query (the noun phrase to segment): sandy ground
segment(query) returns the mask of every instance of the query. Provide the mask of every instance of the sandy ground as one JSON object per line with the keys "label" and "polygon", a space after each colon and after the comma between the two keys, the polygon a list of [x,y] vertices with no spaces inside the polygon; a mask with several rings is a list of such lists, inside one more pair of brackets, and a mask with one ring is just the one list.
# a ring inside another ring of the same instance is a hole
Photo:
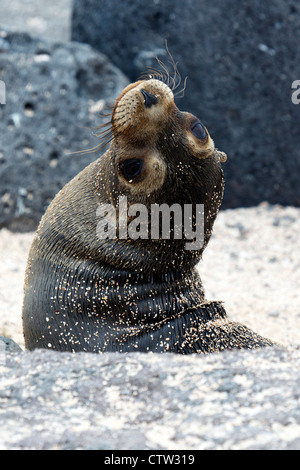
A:
{"label": "sandy ground", "polygon": [[[223,300],[230,319],[242,322],[259,333],[269,337],[284,345],[300,343],[300,252],[299,248],[300,218],[300,208],[272,206],[263,203],[257,207],[221,211],[216,222],[212,239],[204,254],[203,259],[198,265],[206,291],[207,299]],[[22,325],[21,318],[24,276],[27,257],[33,236],[32,233],[16,234],[3,229],[0,232],[0,335],[9,336],[23,347]]]}

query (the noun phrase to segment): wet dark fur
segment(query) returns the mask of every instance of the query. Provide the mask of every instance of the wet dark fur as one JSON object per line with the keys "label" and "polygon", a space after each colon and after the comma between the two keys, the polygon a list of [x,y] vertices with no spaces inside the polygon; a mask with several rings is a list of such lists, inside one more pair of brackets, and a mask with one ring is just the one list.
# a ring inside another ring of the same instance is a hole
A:
{"label": "wet dark fur", "polygon": [[[141,351],[188,353],[203,353],[232,348],[253,348],[273,345],[271,341],[256,334],[244,326],[228,320],[225,310],[220,302],[208,302],[205,298],[203,287],[195,266],[210,238],[214,221],[221,203],[224,184],[222,168],[214,155],[201,159],[191,156],[182,129],[185,125],[186,116],[176,110],[157,136],[156,147],[163,156],[167,164],[167,176],[163,186],[146,199],[128,194],[129,202],[142,202],[149,205],[154,202],[172,204],[203,203],[205,207],[205,245],[200,251],[184,250],[184,240],[98,240],[95,235],[97,222],[96,211],[98,204],[102,202],[115,203],[120,190],[114,160],[123,147],[117,139],[113,140],[110,149],[99,159],[90,165],[77,176],[57,195],[41,221],[29,255],[25,286],[23,321],[26,349],[49,348],[64,351],[118,352]],[[133,145],[137,147],[142,143],[135,141]]]}

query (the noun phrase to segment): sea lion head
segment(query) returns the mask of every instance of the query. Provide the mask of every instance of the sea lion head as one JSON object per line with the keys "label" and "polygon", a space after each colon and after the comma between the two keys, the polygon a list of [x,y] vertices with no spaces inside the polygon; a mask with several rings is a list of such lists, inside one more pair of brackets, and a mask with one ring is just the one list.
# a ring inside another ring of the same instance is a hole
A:
{"label": "sea lion head", "polygon": [[[224,182],[220,162],[226,161],[226,155],[215,148],[214,142],[206,128],[199,118],[188,112],[181,112],[175,104],[173,92],[167,84],[155,78],[140,80],[127,86],[116,100],[111,117],[111,130],[113,138],[109,151],[103,156],[103,171],[99,173],[103,188],[112,204],[118,209],[119,195],[126,196],[129,206],[136,204],[145,205],[150,213],[152,205],[180,206],[183,210],[186,205],[204,204],[204,239],[201,248],[193,250],[193,253],[187,253],[184,236],[180,239],[176,238],[174,224],[170,231],[169,239],[150,240],[151,220],[147,228],[149,236],[147,240],[143,237],[127,241],[126,250],[129,245],[137,250],[146,250],[148,259],[157,259],[164,270],[176,258],[181,265],[194,264],[199,258],[210,237],[213,224],[222,199]],[[195,226],[196,218],[194,213],[192,225]],[[129,224],[133,217],[128,217]]]}
{"label": "sea lion head", "polygon": [[174,96],[172,91],[168,85],[157,79],[151,79],[147,80],[141,80],[127,86],[116,100],[112,115],[112,130],[115,137],[121,136],[122,144],[141,147],[157,147],[157,142],[160,141],[162,132],[165,132],[164,140],[168,140],[167,144],[180,142],[185,145],[189,153],[197,158],[205,158],[213,154],[221,161],[225,161],[226,157],[225,152],[216,151],[213,141],[209,134],[207,129],[198,118],[189,113],[179,111],[174,101]]}

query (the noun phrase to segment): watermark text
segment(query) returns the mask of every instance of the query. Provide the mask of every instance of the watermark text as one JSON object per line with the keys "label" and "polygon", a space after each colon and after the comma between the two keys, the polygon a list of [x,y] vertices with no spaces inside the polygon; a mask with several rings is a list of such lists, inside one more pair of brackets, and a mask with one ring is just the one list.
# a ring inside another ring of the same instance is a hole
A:
{"label": "watermark text", "polygon": [[204,204],[185,204],[181,205],[176,203],[170,206],[167,204],[151,204],[150,210],[143,204],[139,203],[128,205],[127,196],[119,196],[117,208],[110,204],[100,204],[97,208],[96,215],[99,220],[96,231],[98,239],[112,239],[116,238],[138,240],[136,239],[167,240],[173,239],[178,240],[184,239],[186,241],[185,246],[185,250],[200,250],[204,242]]}
{"label": "watermark text", "polygon": [[293,91],[291,98],[292,102],[292,103],[298,105],[300,102],[300,80],[296,80],[294,81],[293,82],[291,88],[296,91]]}
{"label": "watermark text", "polygon": [[6,89],[5,82],[1,80],[0,81],[0,103],[1,105],[6,104]]}

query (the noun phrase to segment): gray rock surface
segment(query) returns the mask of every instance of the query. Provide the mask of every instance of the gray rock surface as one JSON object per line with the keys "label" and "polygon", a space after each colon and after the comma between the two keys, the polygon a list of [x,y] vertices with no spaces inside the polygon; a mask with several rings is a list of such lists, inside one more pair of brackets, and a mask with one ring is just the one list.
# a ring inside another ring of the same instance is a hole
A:
{"label": "gray rock surface", "polygon": [[5,353],[8,352],[14,353],[15,352],[21,352],[22,350],[20,346],[14,341],[10,338],[2,336],[0,336],[0,355]]}
{"label": "gray rock surface", "polygon": [[300,10],[298,0],[276,0],[269,2],[242,0],[193,1],[169,0],[132,0],[128,1],[112,0],[75,0],[72,19],[72,38],[90,44],[105,54],[134,81],[148,65],[157,67],[156,54],[167,63],[168,57],[165,48],[165,39],[183,77],[188,76],[187,88],[184,99],[178,100],[180,107],[197,115],[207,126],[218,148],[225,151],[230,156],[224,167],[227,183],[223,207],[250,206],[265,200],[272,203],[299,205],[298,177],[300,170],[300,144],[298,135],[300,120],[300,107],[291,102],[292,82],[300,78],[300,49],[297,45],[300,25]]}
{"label": "gray rock surface", "polygon": [[254,449],[265,449],[300,450],[300,411],[299,407],[300,367],[300,351],[298,347],[265,349],[254,351],[230,351],[200,356],[185,356],[132,353],[95,355],[87,353],[73,354],[42,350],[11,355],[7,353],[1,363],[0,386],[1,421],[0,432],[1,449],[97,449],[112,450],[165,449],[179,450],[213,449],[217,450]]}
{"label": "gray rock surface", "polygon": [[43,37],[44,39],[60,41],[68,41],[70,38],[70,20],[73,0],[52,0],[51,2],[44,0],[13,0],[1,0],[1,11],[0,24],[10,30],[20,32],[28,32],[35,36]]}
{"label": "gray rock surface", "polygon": [[65,184],[88,164],[99,156],[100,152],[81,155],[71,153],[96,146],[99,142],[92,134],[91,128],[98,126],[102,121],[98,115],[107,105],[111,105],[116,97],[128,82],[125,76],[102,54],[95,51],[88,45],[76,43],[57,43],[36,39],[25,33],[10,33],[0,29],[0,79],[6,83],[6,104],[0,106],[0,227],[4,226],[14,230],[31,230],[35,228],[50,201]]}

